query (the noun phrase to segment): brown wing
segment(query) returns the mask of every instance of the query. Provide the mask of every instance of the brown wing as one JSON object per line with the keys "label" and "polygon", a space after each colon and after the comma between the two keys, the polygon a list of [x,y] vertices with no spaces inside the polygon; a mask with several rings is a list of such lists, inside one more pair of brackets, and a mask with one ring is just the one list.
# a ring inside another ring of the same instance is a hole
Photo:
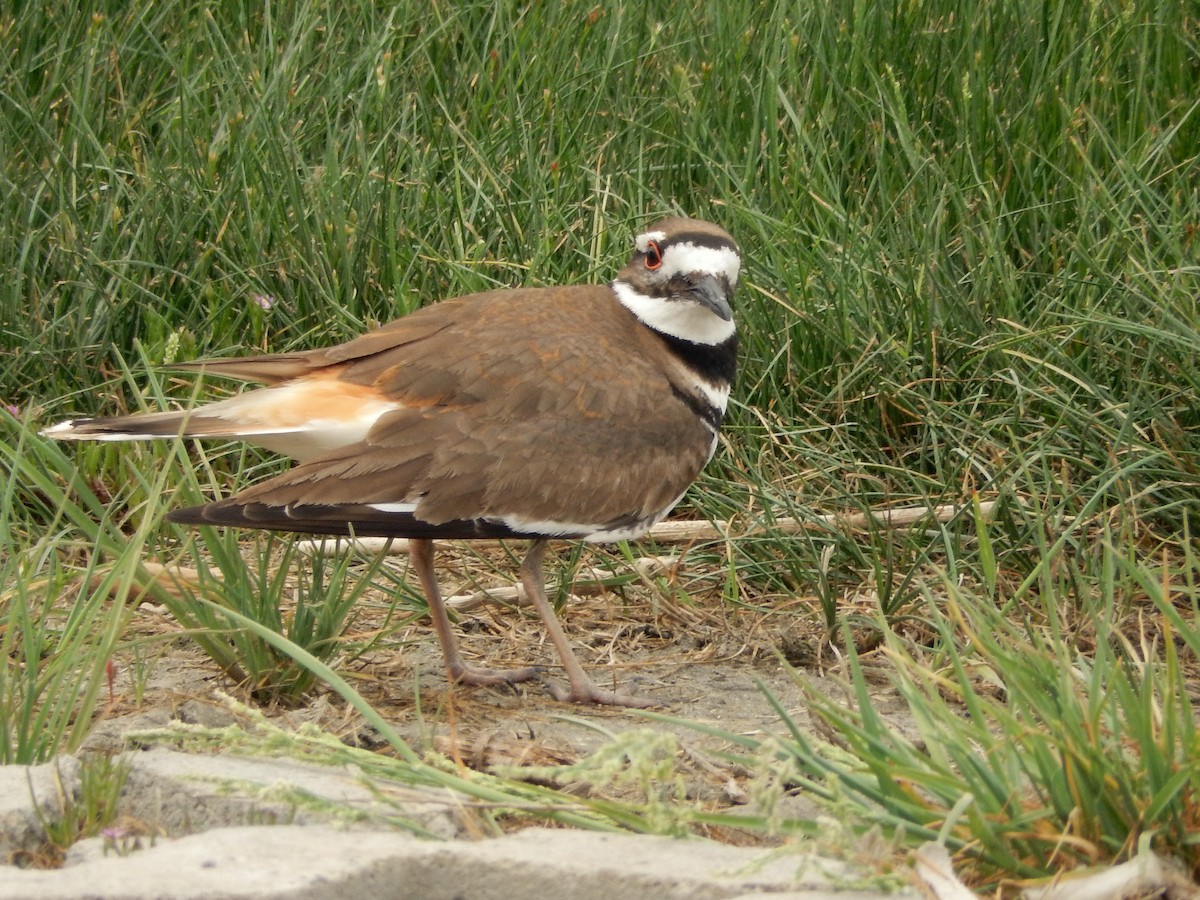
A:
{"label": "brown wing", "polygon": [[422,340],[448,326],[449,320],[441,307],[504,292],[489,292],[461,298],[426,308],[392,321],[361,336],[336,346],[314,350],[231,358],[215,358],[175,364],[171,368],[188,371],[202,371],[208,374],[271,385],[280,384],[293,379],[311,376],[338,364],[355,361],[385,353]]}
{"label": "brown wing", "polygon": [[[253,509],[258,527],[328,531],[331,519],[362,522],[358,532],[406,535],[414,517],[426,526],[510,517],[532,522],[566,522],[597,527],[652,518],[678,499],[708,458],[713,435],[681,397],[679,367],[664,363],[664,346],[618,303],[606,286],[496,292],[441,303],[334,349],[312,353],[338,366],[342,380],[373,388],[404,407],[382,417],[363,440],[302,464],[221,504]],[[393,532],[369,504],[416,504],[414,516],[396,512]],[[301,522],[306,507],[319,507],[318,522]]]}

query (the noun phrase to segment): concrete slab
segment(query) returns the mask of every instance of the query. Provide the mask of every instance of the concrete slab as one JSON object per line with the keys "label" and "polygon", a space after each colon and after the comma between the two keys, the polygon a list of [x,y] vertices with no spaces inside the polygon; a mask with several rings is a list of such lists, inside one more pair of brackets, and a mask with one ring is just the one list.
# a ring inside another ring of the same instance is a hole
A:
{"label": "concrete slab", "polygon": [[44,822],[54,820],[62,811],[66,799],[76,797],[80,789],[79,774],[80,765],[74,757],[63,756],[50,763],[38,766],[0,766],[0,861],[7,862],[16,852],[36,850],[45,840]]}
{"label": "concrete slab", "polygon": [[457,821],[441,792],[398,786],[368,788],[354,772],[287,759],[191,754],[160,747],[121,755],[132,767],[121,801],[124,815],[155,825],[163,833],[175,837],[217,827],[246,824],[305,824],[334,821],[346,826],[368,821],[378,828],[380,820],[407,820],[412,828],[436,837],[453,838],[460,834]]}
{"label": "concrete slab", "polygon": [[[568,900],[613,900],[614,896],[718,900],[767,894],[804,900],[874,898],[885,895],[852,889],[863,882],[846,863],[768,850],[740,848],[704,841],[534,828],[496,839],[465,841],[452,808],[437,791],[363,785],[352,771],[275,759],[190,754],[158,748],[125,754],[131,770],[122,799],[122,820],[128,839],[96,838],[75,844],[61,870],[33,870],[0,865],[0,899],[97,897],[126,900],[161,897],[301,900],[355,896],[433,900],[524,900],[541,895]],[[67,756],[45,767],[0,767],[0,847],[19,848],[41,840],[40,821],[60,811],[63,792],[78,792],[78,762]],[[422,839],[386,825],[400,815],[441,839]]]}
{"label": "concrete slab", "polygon": [[108,900],[143,900],[160,897],[235,900],[328,900],[349,896],[435,900],[528,900],[539,895],[572,900],[611,900],[615,897],[708,900],[767,895],[807,900],[880,898],[887,895],[861,891],[837,891],[848,873],[832,878],[809,872],[799,884],[795,881],[799,860],[705,842],[536,828],[507,837],[477,842],[442,842],[421,840],[398,833],[350,832],[319,825],[223,828],[175,840],[161,840],[154,847],[123,857],[89,855],[86,863],[55,871],[9,870],[0,883],[0,900],[102,897]]}

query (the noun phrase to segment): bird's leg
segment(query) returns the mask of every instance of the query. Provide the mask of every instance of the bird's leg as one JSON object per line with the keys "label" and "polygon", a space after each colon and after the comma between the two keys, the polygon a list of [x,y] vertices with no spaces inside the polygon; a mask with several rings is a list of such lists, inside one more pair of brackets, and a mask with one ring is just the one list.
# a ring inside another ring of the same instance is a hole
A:
{"label": "bird's leg", "polygon": [[428,539],[410,539],[410,558],[421,582],[450,679],[464,684],[490,686],[515,683],[537,678],[541,673],[536,667],[507,670],[496,670],[469,666],[462,658],[438,585],[434,565],[433,541]]}
{"label": "bird's leg", "polygon": [[546,685],[556,700],[589,703],[637,708],[647,708],[657,705],[653,701],[634,697],[628,694],[601,689],[587,676],[575,655],[550,603],[545,594],[542,564],[548,542],[542,539],[534,541],[521,567],[521,578],[528,597],[534,605],[545,626],[561,660],[569,682],[569,690],[552,683]]}

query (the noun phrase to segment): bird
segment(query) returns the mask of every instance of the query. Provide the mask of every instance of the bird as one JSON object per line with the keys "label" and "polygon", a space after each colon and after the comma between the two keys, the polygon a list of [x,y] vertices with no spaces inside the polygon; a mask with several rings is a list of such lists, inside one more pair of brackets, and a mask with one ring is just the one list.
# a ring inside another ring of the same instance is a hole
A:
{"label": "bird", "polygon": [[741,248],[725,230],[705,220],[669,216],[636,235],[630,259],[610,283],[497,289],[434,302],[339,345],[314,350],[200,360],[173,367],[263,385],[189,410],[69,419],[40,432],[56,440],[236,439],[294,459],[292,468],[222,499],[168,512],[168,521],[316,535],[408,538],[411,563],[424,592],[450,681],[470,685],[505,685],[542,678],[541,666],[497,671],[470,665],[460,651],[437,583],[434,540],[525,539],[532,541],[520,567],[521,581],[560,658],[568,686],[546,681],[548,693],[559,701],[646,708],[654,701],[595,684],[578,661],[545,593],[542,569],[549,540],[613,543],[642,536],[671,511],[715,452],[737,366],[738,339],[731,302],[741,271]]}

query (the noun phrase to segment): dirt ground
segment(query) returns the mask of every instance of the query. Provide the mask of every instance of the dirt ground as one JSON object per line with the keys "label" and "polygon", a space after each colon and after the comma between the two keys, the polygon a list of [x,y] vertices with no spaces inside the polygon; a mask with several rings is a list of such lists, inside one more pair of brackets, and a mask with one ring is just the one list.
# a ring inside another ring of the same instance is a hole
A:
{"label": "dirt ground", "polygon": [[[656,701],[655,712],[733,734],[763,739],[787,731],[764,691],[770,691],[801,728],[814,729],[795,676],[783,657],[804,658],[803,677],[832,697],[841,694],[837,655],[824,639],[817,602],[794,597],[781,604],[732,604],[688,590],[688,602],[677,602],[651,580],[608,591],[588,582],[585,565],[559,615],[584,667],[602,687],[616,687]],[[538,681],[500,688],[458,686],[448,683],[435,636],[427,618],[419,618],[388,634],[375,650],[336,667],[415,749],[432,747],[473,768],[564,765],[577,762],[631,729],[667,730],[678,740],[677,771],[686,782],[688,796],[714,810],[749,803],[746,786],[751,773],[721,757],[730,741],[686,725],[649,720],[637,711],[557,702]],[[233,717],[214,695],[219,689],[250,703],[246,686],[231,683],[180,629],[166,609],[145,602],[139,609],[134,631],[152,639],[139,654],[116,659],[112,701],[103,711],[87,746],[99,750],[119,750],[125,731],[162,724],[171,718],[211,725],[226,725]],[[504,668],[535,664],[546,668],[546,678],[563,681],[558,662],[532,609],[487,601],[457,616],[456,628],[466,658],[479,665]],[[353,744],[384,749],[383,743],[338,696],[319,684],[299,704],[267,704],[265,712],[285,725],[313,723]],[[439,577],[448,596],[455,593],[478,550],[460,557],[452,548],[439,552]],[[373,596],[352,622],[349,638],[360,639],[385,623],[388,597]],[[879,710],[904,730],[911,724],[881,670],[877,682]],[[503,585],[507,562],[492,560],[485,574],[470,573],[467,582]],[[723,576],[694,569],[671,572],[672,579],[686,577],[692,587]],[[802,798],[792,798],[796,815],[815,813]],[[870,653],[862,657],[870,673]]]}

